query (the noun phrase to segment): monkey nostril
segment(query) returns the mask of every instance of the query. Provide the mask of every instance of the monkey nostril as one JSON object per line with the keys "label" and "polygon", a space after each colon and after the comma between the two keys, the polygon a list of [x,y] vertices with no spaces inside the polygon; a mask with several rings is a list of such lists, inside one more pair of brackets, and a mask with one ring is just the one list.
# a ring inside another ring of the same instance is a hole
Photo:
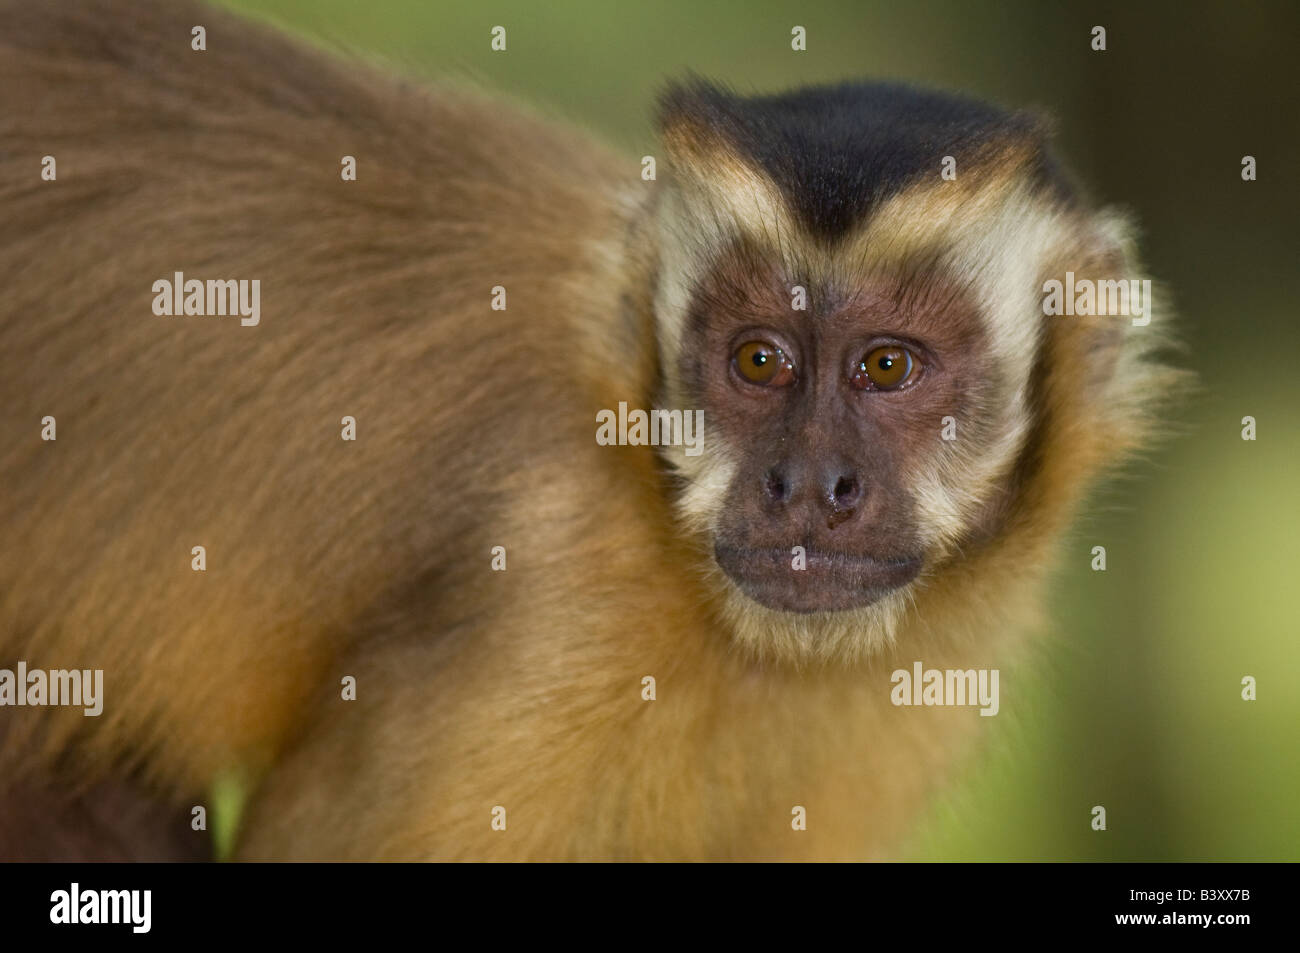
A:
{"label": "monkey nostril", "polygon": [[769,498],[777,502],[785,502],[787,495],[787,486],[782,476],[776,471],[769,471],[765,479],[765,489]]}
{"label": "monkey nostril", "polygon": [[858,481],[852,477],[841,477],[835,484],[832,501],[834,506],[841,509],[846,509],[856,505],[860,495]]}

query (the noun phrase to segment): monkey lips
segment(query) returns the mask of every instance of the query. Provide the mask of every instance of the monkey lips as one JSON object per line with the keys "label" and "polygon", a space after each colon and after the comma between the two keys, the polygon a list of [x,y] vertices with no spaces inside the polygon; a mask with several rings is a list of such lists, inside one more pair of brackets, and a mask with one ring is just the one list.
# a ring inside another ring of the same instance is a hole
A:
{"label": "monkey lips", "polygon": [[745,595],[767,608],[796,613],[849,610],[869,605],[913,580],[922,568],[922,558],[912,556],[880,558],[858,554],[831,552],[807,548],[801,561],[790,549],[733,547],[719,544],[714,547],[716,562]]}

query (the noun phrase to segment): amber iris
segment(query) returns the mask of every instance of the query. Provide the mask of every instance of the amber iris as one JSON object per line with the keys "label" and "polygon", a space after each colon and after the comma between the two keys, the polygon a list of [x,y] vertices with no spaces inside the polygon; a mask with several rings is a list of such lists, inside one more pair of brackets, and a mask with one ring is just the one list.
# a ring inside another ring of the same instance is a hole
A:
{"label": "amber iris", "polygon": [[780,384],[790,372],[790,363],[780,349],[770,343],[761,341],[751,341],[739,346],[734,355],[735,364],[741,376],[750,383],[761,385]]}
{"label": "amber iris", "polygon": [[912,355],[906,348],[892,345],[877,348],[868,353],[858,364],[854,378],[854,382],[857,386],[869,389],[890,390],[899,388],[907,383],[915,376],[918,366]]}

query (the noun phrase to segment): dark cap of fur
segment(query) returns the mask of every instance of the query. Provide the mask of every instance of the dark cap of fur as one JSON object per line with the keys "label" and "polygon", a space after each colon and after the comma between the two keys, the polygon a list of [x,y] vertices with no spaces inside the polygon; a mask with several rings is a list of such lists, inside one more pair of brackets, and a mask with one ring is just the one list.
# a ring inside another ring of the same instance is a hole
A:
{"label": "dark cap of fur", "polygon": [[770,178],[811,233],[833,242],[864,221],[883,200],[927,178],[938,184],[942,158],[951,154],[956,160],[959,174],[1013,152],[1030,155],[1030,174],[1065,200],[1072,191],[1045,147],[1047,125],[1040,115],[1008,112],[973,99],[893,83],[857,82],[804,88],[783,94],[745,97],[696,76],[667,88],[660,101],[660,128],[664,133],[721,146],[754,163]]}

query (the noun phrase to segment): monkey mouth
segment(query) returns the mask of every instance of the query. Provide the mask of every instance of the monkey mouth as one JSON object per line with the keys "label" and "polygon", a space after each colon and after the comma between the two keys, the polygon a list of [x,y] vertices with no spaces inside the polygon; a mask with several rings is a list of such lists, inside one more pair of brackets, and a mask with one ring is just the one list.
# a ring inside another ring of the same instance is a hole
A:
{"label": "monkey mouth", "polygon": [[881,558],[857,554],[837,553],[808,549],[801,563],[789,549],[732,547],[716,544],[715,561],[745,595],[767,608],[801,614],[829,611],[841,611],[868,606],[915,579],[921,570],[923,559],[918,556]]}

